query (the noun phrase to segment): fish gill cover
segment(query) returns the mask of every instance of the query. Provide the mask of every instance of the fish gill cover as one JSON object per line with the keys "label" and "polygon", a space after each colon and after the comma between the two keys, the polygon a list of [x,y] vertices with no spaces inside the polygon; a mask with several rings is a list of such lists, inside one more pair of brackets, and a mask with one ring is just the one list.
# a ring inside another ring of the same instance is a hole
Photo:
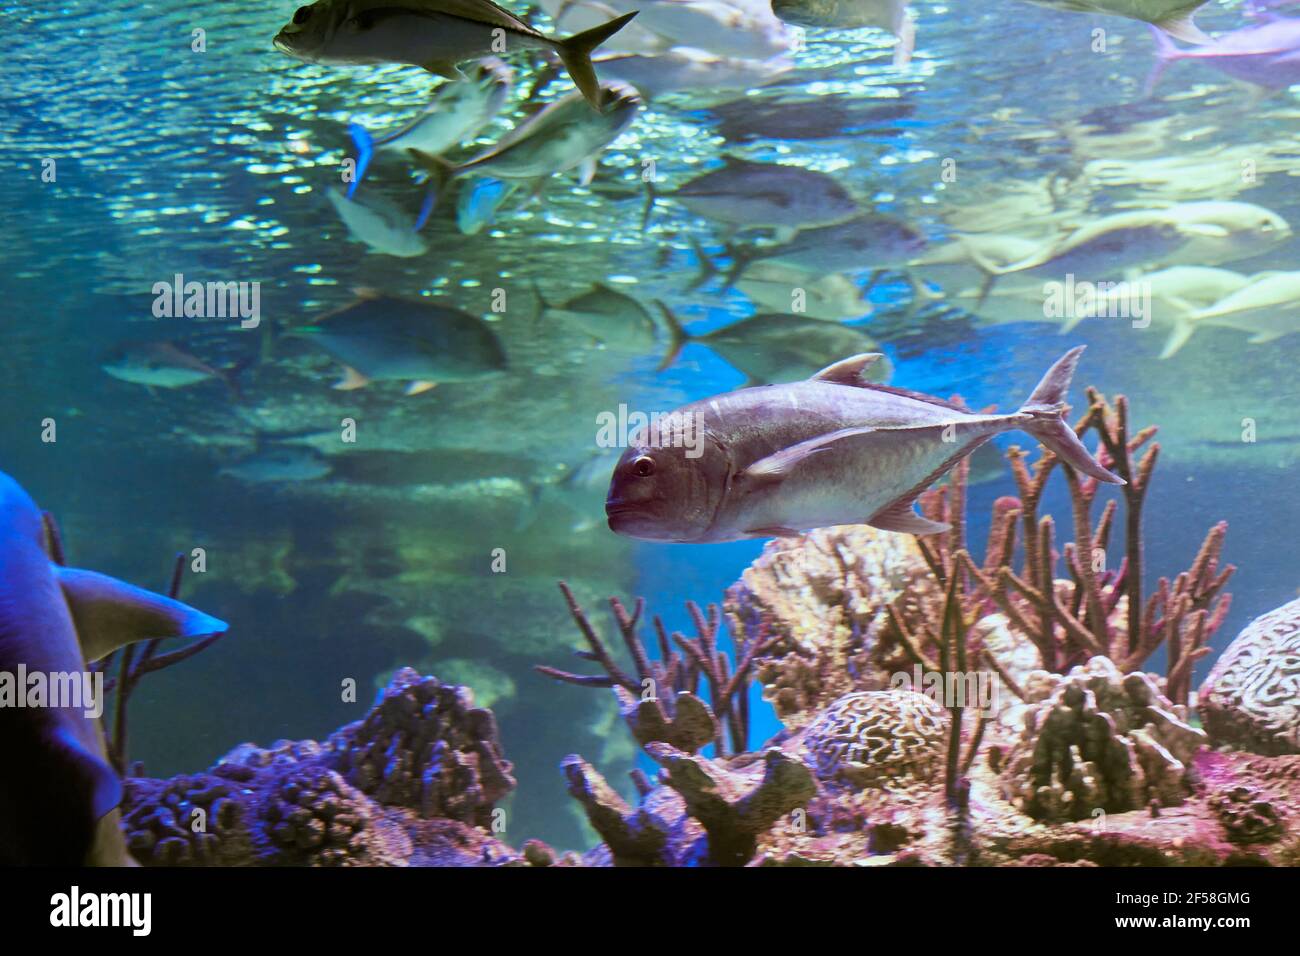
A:
{"label": "fish gill cover", "polygon": [[[0,860],[203,865],[306,865],[1203,864],[1300,862],[1295,539],[1300,432],[1295,374],[1300,313],[1295,176],[1300,3],[1163,0],[936,2],[932,0],[592,0],[150,4],[72,0],[56,7],[0,2],[5,108],[0,114],[5,413],[0,422],[6,488],[0,555],[0,748],[49,772],[40,789],[6,774]],[[88,717],[15,680],[58,664],[84,671],[104,710]],[[25,813],[61,831],[58,842],[19,840]],[[159,588],[179,603],[67,563]],[[158,630],[159,607],[192,615]]]}

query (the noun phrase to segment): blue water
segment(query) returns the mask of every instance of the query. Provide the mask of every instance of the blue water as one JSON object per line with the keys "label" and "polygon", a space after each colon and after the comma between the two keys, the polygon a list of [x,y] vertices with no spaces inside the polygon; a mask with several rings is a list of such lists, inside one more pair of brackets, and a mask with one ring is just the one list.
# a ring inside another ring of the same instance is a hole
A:
{"label": "blue water", "polygon": [[[880,31],[813,33],[778,88],[736,92],[759,101],[797,94],[912,109],[880,132],[728,142],[718,135],[707,88],[653,100],[607,151],[591,187],[557,176],[537,203],[508,206],[483,233],[461,236],[446,204],[423,230],[430,251],[408,260],[371,252],[345,229],[325,198],[350,147],[346,123],[359,117],[376,130],[408,120],[428,101],[433,80],[405,66],[339,68],[293,62],[269,44],[296,4],[69,2],[50,7],[0,2],[0,164],[0,287],[6,312],[0,361],[8,412],[0,420],[2,463],[60,521],[73,562],[162,588],[174,552],[206,547],[210,570],[186,578],[185,598],[231,622],[230,637],[195,659],[147,680],[132,703],[130,754],[153,776],[200,770],[240,742],[317,737],[361,716],[370,692],[400,665],[469,683],[496,712],[521,785],[509,804],[511,844],[535,835],[566,847],[589,839],[564,791],[558,760],[579,751],[620,785],[636,756],[605,695],[545,681],[532,665],[568,666],[578,639],[554,583],[567,578],[608,637],[615,638],[602,598],[643,596],[669,627],[691,633],[683,602],[718,602],[763,544],[665,545],[619,539],[604,526],[599,482],[572,509],[558,505],[522,522],[538,487],[593,452],[596,415],[619,406],[658,411],[741,386],[746,377],[702,344],[688,343],[670,369],[657,370],[666,342],[628,353],[535,322],[531,281],[559,301],[606,280],[644,304],[661,297],[699,334],[760,310],[738,290],[687,289],[699,266],[691,238],[726,265],[727,230],[664,198],[642,234],[642,160],[654,158],[666,193],[731,154],[810,167],[832,174],[867,209],[905,221],[936,247],[982,220],[1041,238],[1125,210],[1201,200],[1251,202],[1300,225],[1293,161],[1299,113],[1294,92],[1255,95],[1199,63],[1174,63],[1151,100],[1140,93],[1154,50],[1145,25],[1011,2],[917,3],[918,49],[909,72],[890,67],[891,37]],[[1165,333],[1094,318],[1069,331],[986,311],[916,332],[908,287],[896,269],[871,291],[875,313],[852,316],[895,362],[894,384],[1010,411],[1067,346],[1089,345],[1071,398],[1079,408],[1085,383],[1130,397],[1135,423],[1161,425],[1162,458],[1146,513],[1148,581],[1184,570],[1210,525],[1226,518],[1234,600],[1216,649],[1252,618],[1296,596],[1294,532],[1300,525],[1297,335],[1252,345],[1238,329],[1204,328],[1172,359],[1158,359]],[[406,397],[391,382],[340,393],[336,363],[279,333],[348,304],[357,286],[432,300],[488,319],[510,357],[506,376]],[[216,368],[253,360],[236,399],[217,383],[152,390],[107,376],[101,365],[115,343],[139,337],[175,340]],[[179,273],[200,281],[257,282],[272,343],[220,321],[153,318],[151,288]],[[330,459],[330,478],[248,485],[219,472],[286,433]],[[358,190],[390,195],[414,218],[424,195],[413,168],[388,158]],[[529,87],[541,64],[517,57],[513,98],[477,139],[482,149],[534,110]],[[1224,266],[1246,274],[1298,268],[1294,238]],[[1102,178],[1106,162],[1185,161],[1166,182]],[[971,490],[972,540],[982,540],[991,501],[1014,490],[1009,475]],[[1242,4],[1207,3],[1197,21],[1215,33],[1245,23]],[[781,728],[754,688],[753,745]],[[359,442],[343,449],[333,437],[345,417],[357,421]],[[360,705],[341,702],[337,686],[352,677],[365,689]],[[1011,205],[1055,181],[1067,198]],[[1243,143],[1260,169],[1249,182],[1237,174]],[[1063,483],[1054,481],[1046,508],[1067,515]],[[506,549],[509,571],[491,571],[492,549]],[[1257,422],[1258,442],[1240,441],[1243,418]],[[561,77],[539,96],[552,101],[570,89]],[[58,442],[41,441],[43,419],[58,422]],[[207,52],[191,51],[193,29],[205,29]],[[1099,26],[1109,39],[1104,54],[1089,47]],[[1081,133],[1085,117],[1114,139]],[[944,159],[956,160],[957,181],[943,179]],[[493,288],[514,304],[493,313]],[[871,261],[851,277],[865,288]]]}

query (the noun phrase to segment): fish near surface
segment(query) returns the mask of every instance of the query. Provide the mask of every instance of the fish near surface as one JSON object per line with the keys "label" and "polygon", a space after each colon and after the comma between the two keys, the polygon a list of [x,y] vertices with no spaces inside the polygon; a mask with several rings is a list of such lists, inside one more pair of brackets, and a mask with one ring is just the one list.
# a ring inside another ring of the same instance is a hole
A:
{"label": "fish near surface", "polygon": [[[20,665],[31,674],[82,676],[91,664],[130,642],[171,637],[195,638],[227,631],[227,624],[189,606],[94,572],[65,567],[53,560],[50,533],[37,506],[23,488],[8,475],[0,474],[0,674],[15,675]],[[0,706],[0,747],[6,764],[0,778],[0,865],[133,865],[121,830],[117,808],[122,796],[121,780],[109,761],[101,721],[81,706],[4,706]]]}
{"label": "fish near surface", "polygon": [[510,181],[524,181],[539,184],[552,175],[581,167],[583,181],[589,182],[595,171],[596,156],[621,135],[631,124],[644,100],[633,87],[622,83],[608,83],[600,88],[601,107],[593,113],[578,94],[571,94],[555,101],[533,116],[525,120],[488,150],[463,163],[455,165],[416,150],[410,154],[431,173],[436,190],[457,178],[474,175]]}
{"label": "fish near surface", "polygon": [[1251,277],[1243,285],[1212,304],[1191,314],[1190,320],[1194,322],[1231,328],[1252,333],[1249,343],[1260,344],[1300,331],[1300,271],[1264,273]]}
{"label": "fish near surface", "polygon": [[779,241],[789,241],[799,230],[839,223],[852,218],[860,212],[857,202],[834,177],[818,171],[777,163],[762,163],[726,156],[723,166],[694,178],[674,191],[670,196],[701,217],[738,228],[765,227],[776,229]]}
{"label": "fish near surface", "polygon": [[[878,346],[863,329],[805,315],[761,313],[738,321],[703,335],[692,335],[685,330],[670,310],[660,305],[672,334],[672,346],[662,366],[670,365],[679,349],[690,341],[706,346],[747,377],[747,386],[788,382],[806,378],[825,366],[831,356],[859,353]],[[893,368],[883,356],[863,372],[870,381],[886,382]]]}
{"label": "fish near surface", "polygon": [[234,395],[238,395],[236,377],[242,366],[238,365],[230,369],[216,369],[174,343],[168,342],[124,343],[113,350],[101,367],[108,374],[118,380],[151,388],[180,388],[215,379],[226,385]]}
{"label": "fish near surface", "polygon": [[1197,27],[1193,20],[1194,12],[1209,0],[1027,0],[1038,6],[1075,12],[1112,15],[1148,23],[1156,27],[1164,33],[1189,43],[1208,43],[1211,39]]}
{"label": "fish near surface", "polygon": [[443,382],[463,382],[481,379],[505,371],[506,357],[503,348],[489,325],[473,315],[427,301],[394,297],[362,289],[358,300],[309,324],[288,331],[284,334],[309,339],[344,365],[346,377],[334,386],[344,391],[359,388],[375,380],[409,382],[407,394],[416,394]]}
{"label": "fish near surface", "polygon": [[659,335],[659,326],[649,312],[633,297],[602,283],[596,283],[589,291],[557,305],[550,304],[543,296],[539,287],[533,285],[539,304],[539,318],[552,317],[610,347],[622,350],[641,352],[652,349]]}
{"label": "fish near surface", "polygon": [[810,271],[831,272],[857,272],[867,268],[877,269],[902,267],[915,259],[926,247],[925,238],[906,223],[888,216],[871,213],[839,223],[800,231],[791,241],[775,247],[750,250],[737,257],[748,261],[738,264],[740,271],[733,270],[733,280],[748,262],[759,261],[777,262]]}
{"label": "fish near surface", "polygon": [[300,8],[272,41],[279,51],[306,62],[329,64],[410,64],[450,78],[464,78],[456,64],[495,53],[498,37],[504,33],[509,50],[543,50],[557,52],[576,87],[594,108],[600,107],[599,86],[590,58],[592,52],[637,15],[633,11],[601,26],[560,41],[544,35],[519,18],[488,0],[318,0]]}
{"label": "fish near surface", "polygon": [[846,29],[875,28],[887,30],[898,39],[894,54],[894,66],[901,68],[910,64],[915,44],[915,24],[907,8],[908,0],[772,0],[773,13],[782,21],[804,27],[839,30]]}
{"label": "fish near surface", "polygon": [[347,197],[351,199],[364,176],[374,153],[384,151],[403,152],[415,150],[435,156],[472,139],[499,113],[509,93],[511,82],[511,70],[497,58],[489,58],[480,62],[471,76],[441,86],[430,103],[415,120],[394,132],[376,137],[358,123],[349,124],[349,132],[357,148],[357,166]]}
{"label": "fish near surface", "polygon": [[410,258],[422,255],[428,251],[428,243],[417,233],[417,223],[387,197],[368,191],[365,198],[348,198],[341,189],[330,188],[325,194],[351,236],[376,253],[402,258]]}
{"label": "fish near surface", "polygon": [[1066,392],[1083,348],[1077,346],[1055,362],[1019,411],[1009,414],[977,415],[925,395],[863,382],[861,372],[880,356],[860,354],[836,363],[807,381],[739,390],[686,405],[662,420],[656,435],[640,428],[614,470],[606,503],[607,522],[614,532],[641,539],[682,542],[716,542],[785,535],[825,526],[864,522],[880,529],[921,535],[942,532],[949,526],[923,518],[911,509],[918,495],[956,463],[996,435],[1016,429],[1027,432],[1081,474],[1109,483],[1124,483],[1094,460],[1064,419]]}
{"label": "fish near surface", "polygon": [[1179,60],[1195,60],[1200,61],[1234,78],[1271,90],[1281,90],[1300,82],[1300,19],[1278,17],[1261,24],[1249,26],[1218,37],[1206,44],[1185,50],[1178,48],[1166,34],[1156,29],[1157,63],[1147,81],[1145,92],[1149,96],[1170,64]]}

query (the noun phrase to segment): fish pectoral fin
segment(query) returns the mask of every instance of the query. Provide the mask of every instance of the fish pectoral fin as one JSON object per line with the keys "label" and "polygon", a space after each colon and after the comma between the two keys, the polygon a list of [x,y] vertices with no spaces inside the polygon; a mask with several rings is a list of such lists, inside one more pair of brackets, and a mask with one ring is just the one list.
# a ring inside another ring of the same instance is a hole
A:
{"label": "fish pectoral fin", "polygon": [[1171,333],[1167,339],[1159,356],[1161,360],[1170,358],[1182,348],[1192,336],[1195,330],[1195,325],[1190,321],[1183,319],[1175,324]]}
{"label": "fish pectoral fin", "polygon": [[877,529],[916,535],[925,535],[945,532],[951,529],[951,524],[932,521],[913,511],[911,499],[905,499],[890,506],[875,515],[865,523]]}
{"label": "fish pectoral fin", "polygon": [[93,662],[126,645],[137,641],[179,637],[194,638],[223,633],[229,628],[226,623],[185,604],[96,572],[56,566],[55,572],[73,620],[83,654],[87,662]]}
{"label": "fish pectoral fin", "polygon": [[739,475],[737,479],[761,485],[783,481],[797,465],[839,440],[873,432],[878,429],[864,426],[844,429],[829,433],[795,444],[754,462]]}
{"label": "fish pectoral fin", "polygon": [[434,59],[420,65],[427,71],[451,80],[466,79],[456,62]]}
{"label": "fish pectoral fin", "polygon": [[370,379],[350,366],[344,365],[344,378],[332,387],[337,390],[355,390],[366,386],[370,381]]}
{"label": "fish pectoral fin", "polygon": [[[68,771],[63,784],[78,793],[88,795],[91,819],[84,823],[89,824],[111,812],[122,802],[123,790],[120,778],[102,755],[87,748],[84,742],[67,725],[61,724],[44,737],[44,743],[57,762]],[[85,805],[79,803],[78,816]]]}
{"label": "fish pectoral fin", "polygon": [[817,380],[853,386],[859,386],[863,384],[862,375],[867,369],[883,358],[883,353],[862,353],[839,361],[823,369],[812,376],[810,380]]}
{"label": "fish pectoral fin", "polygon": [[426,392],[436,387],[437,383],[431,381],[417,380],[410,383],[403,393],[408,396],[412,396]]}
{"label": "fish pectoral fin", "polygon": [[577,166],[578,180],[579,184],[583,186],[589,186],[595,177],[597,169],[597,163],[595,157],[587,157]]}

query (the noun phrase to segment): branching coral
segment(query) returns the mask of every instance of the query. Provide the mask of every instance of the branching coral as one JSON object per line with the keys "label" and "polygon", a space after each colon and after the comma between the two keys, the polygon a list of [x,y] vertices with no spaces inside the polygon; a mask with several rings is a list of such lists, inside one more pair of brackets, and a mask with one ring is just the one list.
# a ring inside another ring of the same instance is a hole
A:
{"label": "branching coral", "polygon": [[[676,632],[669,636],[659,616],[653,618],[660,658],[653,660],[638,633],[646,602],[639,597],[631,614],[618,598],[610,598],[610,607],[621,636],[635,667],[636,676],[629,675],[615,660],[565,582],[558,583],[588,650],[574,651],[577,657],[600,664],[605,675],[581,675],[538,664],[536,670],[557,680],[581,686],[614,688],[623,715],[639,743],[663,742],[690,753],[711,742],[724,754],[728,740],[733,753],[744,752],[748,743],[749,719],[747,692],[755,656],[766,647],[770,639],[762,625],[735,635],[736,658],[734,669],[729,656],[717,647],[722,615],[715,604],[704,611],[693,602],[686,603],[698,636],[689,639]],[[697,695],[702,677],[708,687],[710,706]]]}

